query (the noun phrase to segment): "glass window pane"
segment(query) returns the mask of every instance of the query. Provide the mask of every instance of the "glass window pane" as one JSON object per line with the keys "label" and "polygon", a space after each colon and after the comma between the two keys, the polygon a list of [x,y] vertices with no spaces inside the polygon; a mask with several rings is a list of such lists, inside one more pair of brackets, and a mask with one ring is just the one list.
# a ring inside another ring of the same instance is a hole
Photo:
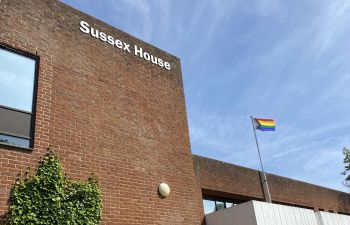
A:
{"label": "glass window pane", "polygon": [[233,203],[226,202],[226,208],[229,208],[233,206]]}
{"label": "glass window pane", "polygon": [[6,106],[31,112],[32,110],[33,93],[35,72],[35,60],[23,56],[0,48],[0,105]]}
{"label": "glass window pane", "polygon": [[207,200],[203,200],[204,212],[206,214],[207,214],[211,213],[215,211],[215,202],[213,201]]}
{"label": "glass window pane", "polygon": [[224,202],[221,202],[217,201],[215,202],[216,204],[216,209],[219,210],[226,208],[225,207]]}
{"label": "glass window pane", "polygon": [[19,138],[2,134],[0,134],[0,143],[8,144],[11,145],[18,146],[26,148],[29,148],[30,146],[30,141],[27,139]]}

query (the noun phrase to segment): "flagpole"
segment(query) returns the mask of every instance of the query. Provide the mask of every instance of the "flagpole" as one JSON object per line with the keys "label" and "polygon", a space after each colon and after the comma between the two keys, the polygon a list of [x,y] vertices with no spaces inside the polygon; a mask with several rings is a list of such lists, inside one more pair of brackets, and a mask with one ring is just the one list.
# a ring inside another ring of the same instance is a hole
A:
{"label": "flagpole", "polygon": [[[267,192],[267,196],[265,196],[265,200],[270,203],[272,202],[271,200],[271,196],[269,188],[267,179],[266,174],[264,170],[264,169],[261,156],[260,149],[256,133],[256,130],[254,124],[254,118],[251,116],[250,116],[252,124],[252,126],[256,143],[257,148],[260,162],[262,173],[262,180],[263,190],[265,186]],[[265,193],[265,190],[264,191]]]}

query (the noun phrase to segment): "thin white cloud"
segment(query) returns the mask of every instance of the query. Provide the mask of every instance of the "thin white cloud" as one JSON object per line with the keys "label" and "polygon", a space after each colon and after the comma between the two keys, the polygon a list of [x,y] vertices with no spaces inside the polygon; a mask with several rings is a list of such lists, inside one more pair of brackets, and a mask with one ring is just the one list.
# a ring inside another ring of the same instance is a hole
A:
{"label": "thin white cloud", "polygon": [[280,0],[240,0],[239,3],[241,9],[243,9],[246,13],[255,15],[260,16],[269,16],[271,15],[279,12],[281,8],[281,4]]}
{"label": "thin white cloud", "polygon": [[197,60],[202,56],[204,52],[208,51],[208,46],[215,44],[212,42],[214,37],[222,25],[223,21],[227,14],[233,10],[236,5],[236,1],[234,0],[229,2],[220,0],[221,1],[213,1],[206,0],[202,1],[197,1],[190,24],[186,30],[187,38],[191,39],[196,32],[201,29],[204,29],[205,31],[197,41],[194,48],[191,53],[190,58],[190,64]]}
{"label": "thin white cloud", "polygon": [[231,116],[226,116],[208,115],[202,114],[194,117],[190,122],[191,141],[199,145],[208,145],[213,147],[218,148],[218,151],[225,151],[232,148],[232,147],[237,144],[233,143],[237,137],[235,134],[236,128],[244,126],[249,125],[249,117],[237,116],[239,117]]}
{"label": "thin white cloud", "polygon": [[256,11],[258,15],[267,16],[268,16],[279,11],[281,6],[279,0],[257,0],[256,7]]}
{"label": "thin white cloud", "polygon": [[[133,33],[140,37],[144,40],[149,42],[151,40],[153,32],[153,22],[151,19],[151,7],[149,3],[149,1],[139,0],[121,0],[119,1],[111,1],[110,4],[112,4],[114,9],[118,12],[120,12],[124,10],[134,11],[130,18],[135,17],[137,17],[139,24],[136,25],[138,26],[142,25],[141,26],[142,31],[138,30],[139,29],[134,29]],[[135,26],[130,24],[128,27],[130,27]],[[115,19],[119,19],[117,14]]]}
{"label": "thin white cloud", "polygon": [[350,9],[350,2],[346,0],[333,0],[325,3],[323,7],[323,13],[318,17],[314,23],[316,27],[316,39],[314,43],[314,47],[317,52],[317,58],[325,51],[335,44],[338,35],[343,32],[347,30],[350,19],[349,11]]}

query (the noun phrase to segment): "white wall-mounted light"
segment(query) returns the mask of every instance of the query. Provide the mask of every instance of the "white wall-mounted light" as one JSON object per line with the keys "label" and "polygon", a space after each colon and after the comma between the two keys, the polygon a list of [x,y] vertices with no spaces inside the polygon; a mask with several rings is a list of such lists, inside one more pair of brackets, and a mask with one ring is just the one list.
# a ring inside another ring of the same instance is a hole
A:
{"label": "white wall-mounted light", "polygon": [[158,188],[159,192],[161,196],[166,197],[170,194],[170,189],[169,185],[165,183],[161,183]]}

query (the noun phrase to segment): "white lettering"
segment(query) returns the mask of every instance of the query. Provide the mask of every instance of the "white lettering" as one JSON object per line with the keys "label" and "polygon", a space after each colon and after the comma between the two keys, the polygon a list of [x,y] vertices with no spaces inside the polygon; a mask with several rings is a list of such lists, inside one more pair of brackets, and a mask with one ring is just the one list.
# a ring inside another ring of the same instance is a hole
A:
{"label": "white lettering", "polygon": [[164,65],[167,70],[170,70],[171,68],[170,64],[167,62],[165,62]]}
{"label": "white lettering", "polygon": [[115,45],[120,49],[122,49],[123,45],[122,41],[121,41],[118,39],[115,40]]}
{"label": "white lettering", "polygon": [[130,48],[129,50],[130,45],[125,43],[124,41],[123,45],[124,43],[124,48],[123,49],[124,51],[128,51],[130,54]]}
{"label": "white lettering", "polygon": [[146,52],[144,52],[143,57],[144,55],[144,60],[145,58],[148,62],[150,59],[150,54]]}
{"label": "white lettering", "polygon": [[157,64],[157,57],[154,57],[152,54],[151,57],[151,61],[153,64]]}
{"label": "white lettering", "polygon": [[91,36],[97,38],[99,38],[99,31],[93,28],[91,28],[90,31]]}
{"label": "white lettering", "polygon": [[[89,23],[88,23],[84,21],[80,21],[80,27],[79,27],[81,31],[82,32],[86,34],[90,34],[91,36],[96,38],[111,45],[115,45],[118,49],[122,49],[124,51],[131,53],[130,46],[131,45],[127,43],[115,38],[114,37],[109,35],[94,28],[90,27]],[[151,63],[159,66],[168,70],[171,70],[171,63],[167,62],[162,59],[144,51],[143,48],[139,47],[136,45],[134,45],[134,52],[135,56],[137,56],[147,61],[151,61]]]}
{"label": "white lettering", "polygon": [[108,41],[107,40],[106,34],[102,32],[100,32],[99,37],[100,40],[104,42]]}
{"label": "white lettering", "polygon": [[114,38],[112,36],[108,36],[107,39],[108,39],[108,43],[112,45],[114,45]]}
{"label": "white lettering", "polygon": [[134,45],[134,47],[135,55],[140,57],[143,58],[143,51],[141,47],[139,49],[137,45]]}
{"label": "white lettering", "polygon": [[83,21],[81,21],[80,24],[80,29],[83,33],[87,33],[86,34],[90,32],[89,25],[87,22]]}
{"label": "white lettering", "polygon": [[164,64],[162,59],[158,58],[158,64],[160,67],[164,67]]}

